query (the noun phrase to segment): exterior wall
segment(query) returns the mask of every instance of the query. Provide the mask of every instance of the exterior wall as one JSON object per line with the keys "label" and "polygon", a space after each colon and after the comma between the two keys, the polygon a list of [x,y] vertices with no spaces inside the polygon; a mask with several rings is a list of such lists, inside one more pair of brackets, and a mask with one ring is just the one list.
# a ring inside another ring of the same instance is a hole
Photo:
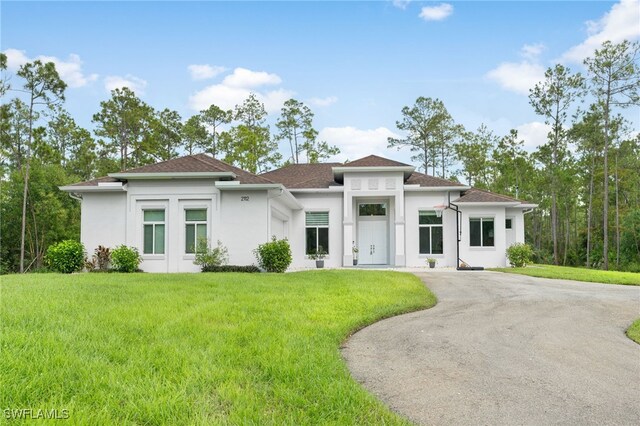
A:
{"label": "exterior wall", "polygon": [[513,230],[515,234],[515,243],[525,243],[525,232],[524,213],[521,208],[516,209],[512,208],[510,209],[506,209],[506,217],[511,217],[513,220]]}
{"label": "exterior wall", "polygon": [[269,240],[269,221],[268,194],[266,190],[260,191],[241,191],[231,190],[221,192],[220,221],[220,239],[227,248],[229,253],[229,264],[240,265],[247,265],[256,264],[256,259],[252,251],[259,245]]}
{"label": "exterior wall", "polygon": [[[406,265],[410,267],[425,267],[427,258],[433,258],[437,259],[437,267],[456,267],[456,212],[448,208],[444,211],[442,216],[443,226],[443,255],[431,255],[419,253],[419,211],[424,210],[434,210],[434,206],[444,205],[448,205],[448,201],[447,192],[444,191],[440,192],[407,192],[405,196],[406,208],[406,244],[407,260]],[[455,199],[459,196],[459,192],[451,192],[451,200]]]}
{"label": "exterior wall", "polygon": [[91,257],[95,249],[100,245],[113,248],[119,245],[126,244],[126,227],[127,217],[126,213],[127,197],[127,193],[123,191],[121,192],[93,193],[86,193],[82,195],[81,212],[81,241],[85,247],[88,256]]}
{"label": "exterior wall", "polygon": [[[184,208],[206,208],[208,224],[207,229],[209,243],[215,245],[218,239],[222,239],[219,202],[220,192],[215,188],[213,180],[207,179],[193,180],[166,180],[132,181],[128,182],[127,205],[127,231],[126,236],[127,244],[138,248],[143,258],[141,269],[148,272],[195,272],[200,270],[199,266],[193,264],[195,255],[185,253],[185,223]],[[165,208],[165,254],[143,254],[143,210],[150,208]]]}
{"label": "exterior wall", "polygon": [[344,174],[343,211],[342,227],[343,237],[343,254],[342,265],[347,266],[353,265],[352,245],[357,241],[357,202],[368,200],[389,200],[390,211],[388,219],[389,240],[388,238],[389,264],[396,266],[404,266],[406,261],[405,256],[405,222],[404,177],[403,172],[348,172]]}
{"label": "exterior wall", "polygon": [[[460,202],[459,207],[462,213],[461,228],[460,256],[461,260],[472,266],[495,267],[502,267],[506,266],[505,208],[498,206],[470,206]],[[471,217],[475,218],[479,217],[494,218],[494,247],[470,247],[470,241],[469,220]]]}
{"label": "exterior wall", "polygon": [[[290,229],[290,241],[293,258],[291,268],[315,268],[315,263],[306,256],[305,225],[305,212],[310,211],[329,211],[329,254],[325,259],[325,267],[342,267],[344,239],[343,241],[343,214],[342,193],[295,193],[295,197],[303,206],[302,210],[293,211]],[[351,253],[351,248],[349,245],[349,253]]]}

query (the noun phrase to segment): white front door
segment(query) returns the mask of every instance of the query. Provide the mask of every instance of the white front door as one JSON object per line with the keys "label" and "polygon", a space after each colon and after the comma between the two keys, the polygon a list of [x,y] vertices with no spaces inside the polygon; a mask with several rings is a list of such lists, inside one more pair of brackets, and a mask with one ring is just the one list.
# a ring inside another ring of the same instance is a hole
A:
{"label": "white front door", "polygon": [[388,263],[388,242],[387,220],[365,220],[358,221],[358,232],[359,264],[368,265],[383,265]]}

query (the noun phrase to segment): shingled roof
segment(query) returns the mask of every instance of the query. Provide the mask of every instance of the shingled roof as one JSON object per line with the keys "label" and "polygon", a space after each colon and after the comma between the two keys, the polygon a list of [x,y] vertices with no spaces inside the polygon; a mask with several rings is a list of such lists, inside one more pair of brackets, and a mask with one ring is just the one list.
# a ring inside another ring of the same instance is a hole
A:
{"label": "shingled roof", "polygon": [[513,203],[530,204],[530,202],[517,199],[509,196],[493,193],[488,191],[475,188],[472,188],[462,193],[462,196],[452,202],[455,203],[468,203],[472,202],[495,203]]}
{"label": "shingled roof", "polygon": [[410,165],[392,160],[374,155],[370,155],[360,159],[345,163],[340,166],[345,167],[413,167]]}
{"label": "shingled roof", "polygon": [[455,186],[466,187],[461,183],[437,177],[432,176],[417,172],[413,172],[406,181],[405,183],[409,185],[419,185],[422,187],[450,187]]}
{"label": "shingled roof", "polygon": [[[128,173],[132,174],[143,173],[186,173],[209,172],[231,172],[237,175],[236,180],[242,183],[249,184],[268,184],[274,182],[264,177],[259,176],[213,158],[206,154],[196,154],[177,158],[153,164],[125,170],[118,173]],[[73,184],[70,186],[97,186],[101,182],[116,182],[120,180],[108,176]]]}
{"label": "shingled roof", "polygon": [[334,179],[332,168],[341,166],[341,163],[315,163],[311,164],[291,164],[275,170],[261,174],[260,176],[264,177],[274,182],[280,183],[289,188],[327,188],[330,186],[341,186]]}

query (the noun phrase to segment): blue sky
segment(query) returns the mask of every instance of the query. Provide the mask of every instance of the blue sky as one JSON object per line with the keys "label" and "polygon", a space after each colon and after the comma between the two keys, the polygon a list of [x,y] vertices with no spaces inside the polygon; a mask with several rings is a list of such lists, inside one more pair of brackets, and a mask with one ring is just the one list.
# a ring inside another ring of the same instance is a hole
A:
{"label": "blue sky", "polygon": [[[505,2],[409,2],[403,1],[347,2],[2,2],[0,49],[9,55],[9,66],[14,68],[24,61],[42,56],[55,61],[69,85],[66,107],[81,125],[91,128],[91,115],[99,110],[99,102],[109,97],[108,89],[126,84],[157,109],[167,107],[177,110],[185,119],[211,103],[229,108],[242,101],[250,91],[257,93],[271,113],[269,121],[273,124],[282,102],[292,96],[310,105],[316,115],[315,125],[322,138],[343,148],[339,161],[372,153],[408,161],[409,153],[386,150],[386,138],[398,133],[395,124],[404,105],[412,105],[418,96],[441,98],[456,121],[473,130],[483,122],[500,135],[517,128],[530,149],[543,142],[547,129],[528,104],[527,90],[541,76],[545,68],[559,62],[582,72],[581,60],[604,40],[640,39],[640,1],[624,0],[617,2]],[[638,128],[638,110],[625,112]]]}

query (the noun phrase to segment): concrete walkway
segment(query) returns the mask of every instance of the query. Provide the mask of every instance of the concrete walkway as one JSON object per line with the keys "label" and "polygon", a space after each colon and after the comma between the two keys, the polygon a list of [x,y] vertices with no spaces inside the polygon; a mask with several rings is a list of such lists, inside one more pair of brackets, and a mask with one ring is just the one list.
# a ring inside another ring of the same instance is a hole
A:
{"label": "concrete walkway", "polygon": [[624,332],[634,319],[640,317],[640,287],[610,285],[543,279],[491,272],[430,272],[417,274],[437,296],[439,301],[434,308],[384,320],[358,332],[346,342],[343,354],[354,377],[393,410],[420,424],[439,425],[459,424],[516,425],[576,424],[640,425],[640,346],[626,337]]}

